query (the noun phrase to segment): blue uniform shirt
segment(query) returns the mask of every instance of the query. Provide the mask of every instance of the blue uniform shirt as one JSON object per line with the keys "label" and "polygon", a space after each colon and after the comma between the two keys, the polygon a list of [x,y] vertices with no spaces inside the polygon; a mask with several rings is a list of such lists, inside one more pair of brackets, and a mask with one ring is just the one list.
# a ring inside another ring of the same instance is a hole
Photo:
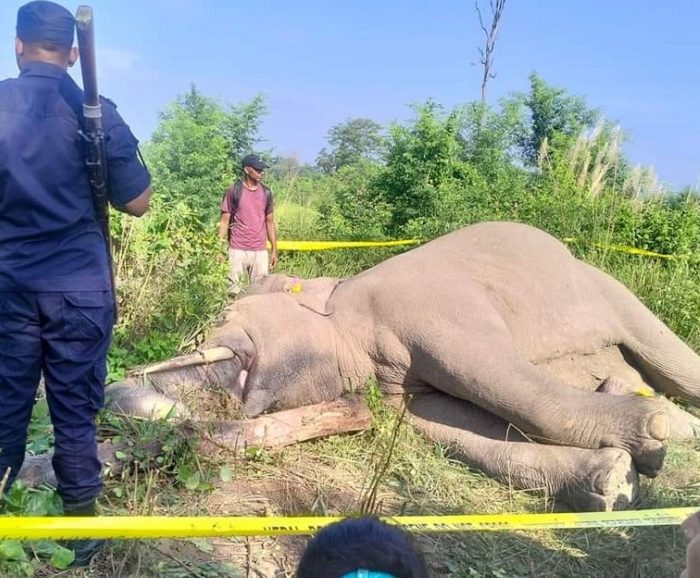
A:
{"label": "blue uniform shirt", "polygon": [[[110,289],[110,278],[104,240],[96,217],[78,133],[79,127],[77,116],[59,92],[59,80],[66,72],[60,67],[44,62],[29,62],[18,77],[0,82],[0,292],[100,291]],[[137,141],[110,101],[102,99],[102,110],[111,204],[119,207],[136,198],[150,185],[149,174],[137,158]]]}

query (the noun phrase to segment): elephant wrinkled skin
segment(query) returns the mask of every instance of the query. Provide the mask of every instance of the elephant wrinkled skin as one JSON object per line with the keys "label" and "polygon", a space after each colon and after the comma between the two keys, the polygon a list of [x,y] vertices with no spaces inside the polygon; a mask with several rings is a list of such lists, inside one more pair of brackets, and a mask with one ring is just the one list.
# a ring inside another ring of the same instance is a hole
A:
{"label": "elephant wrinkled skin", "polygon": [[[482,471],[521,488],[546,488],[551,494],[579,509],[596,510],[626,507],[635,496],[638,474],[655,476],[662,467],[667,440],[696,436],[699,421],[661,396],[648,395],[649,387],[697,405],[700,400],[700,358],[621,284],[604,273],[574,258],[562,243],[540,230],[521,224],[500,222],[472,225],[393,258],[346,280],[326,278],[303,280],[272,274],[230,307],[225,320],[201,349],[225,348],[232,354],[204,366],[149,372],[148,379],[158,391],[167,393],[174,382],[208,383],[223,386],[239,399],[247,417],[335,399],[362,386],[375,375],[384,394],[410,394],[408,412],[412,424],[432,439],[449,446],[454,455]],[[121,386],[121,404],[129,405],[125,394],[138,389]]]}

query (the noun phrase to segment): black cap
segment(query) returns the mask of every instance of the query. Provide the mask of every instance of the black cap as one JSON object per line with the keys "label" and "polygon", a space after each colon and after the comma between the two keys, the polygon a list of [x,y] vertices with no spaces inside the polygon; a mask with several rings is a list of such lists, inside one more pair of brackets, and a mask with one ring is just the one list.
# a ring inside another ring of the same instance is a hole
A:
{"label": "black cap", "polygon": [[242,163],[242,167],[250,166],[259,171],[267,168],[267,164],[263,161],[259,155],[255,154],[248,154],[243,158]]}
{"label": "black cap", "polygon": [[73,45],[75,21],[73,15],[65,8],[55,3],[43,0],[38,0],[29,3],[19,8],[17,15],[16,35],[21,41],[29,43],[45,43],[69,50]]}

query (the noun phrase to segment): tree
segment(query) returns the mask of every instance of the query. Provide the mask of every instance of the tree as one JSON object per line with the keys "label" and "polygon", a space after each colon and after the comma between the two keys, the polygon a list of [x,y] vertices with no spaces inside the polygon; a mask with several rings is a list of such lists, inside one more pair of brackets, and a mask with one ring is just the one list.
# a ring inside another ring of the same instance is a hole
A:
{"label": "tree", "polygon": [[434,102],[430,101],[424,105],[416,108],[417,114],[415,120],[404,126],[392,126],[387,153],[387,161],[378,184],[385,201],[392,211],[389,233],[393,235],[402,233],[411,220],[423,218],[432,213],[438,191],[446,183],[453,179],[461,178],[464,165],[462,158],[462,144],[459,139],[463,123],[463,111],[458,109],[447,114]]}
{"label": "tree", "polygon": [[302,164],[296,155],[290,155],[288,156],[281,156],[273,159],[270,168],[266,171],[267,176],[276,179],[292,182],[298,178],[302,172],[303,168]]}
{"label": "tree", "polygon": [[599,111],[589,108],[583,98],[570,95],[563,89],[553,87],[545,82],[539,75],[533,72],[530,76],[530,92],[526,95],[516,96],[524,104],[527,117],[524,121],[528,128],[521,139],[520,144],[524,160],[529,165],[536,166],[544,145],[554,151],[570,145],[570,140],[578,137],[583,130],[593,128],[600,117]]}
{"label": "tree", "polygon": [[477,0],[475,0],[475,7],[478,15],[480,26],[484,33],[485,37],[485,44],[483,49],[479,47],[477,49],[480,55],[480,62],[483,67],[483,73],[481,89],[481,102],[486,103],[487,87],[489,79],[495,78],[496,74],[492,71],[493,61],[493,55],[499,31],[500,23],[506,0],[490,0],[491,16],[491,23],[488,29],[485,25],[480,8]]}
{"label": "tree", "polygon": [[192,85],[189,91],[181,96],[160,115],[160,122],[146,148],[146,154],[153,178],[155,189],[159,191],[158,197],[165,202],[172,203],[183,202],[199,217],[207,221],[218,217],[217,206],[225,189],[237,173],[239,160],[244,153],[249,151],[257,140],[264,104],[260,96],[249,102],[225,108],[216,101],[203,95]]}
{"label": "tree", "polygon": [[464,159],[476,167],[482,173],[492,177],[494,173],[506,168],[510,169],[514,167],[513,161],[517,159],[518,151],[518,145],[523,138],[526,128],[524,124],[522,112],[522,105],[513,100],[505,100],[501,105],[500,110],[491,108],[481,102],[473,102],[466,106],[464,113],[464,122],[458,137],[462,145]]}
{"label": "tree", "polygon": [[390,209],[383,194],[377,187],[381,177],[382,167],[367,160],[361,160],[356,164],[343,167],[331,177],[325,177],[330,189],[322,200],[319,209],[320,214],[319,225],[322,231],[331,238],[364,240],[371,239],[381,239],[385,237],[388,223],[391,216]]}
{"label": "tree", "polygon": [[331,146],[331,150],[321,149],[316,161],[318,167],[328,174],[332,174],[343,167],[355,165],[362,160],[376,161],[381,158],[385,143],[381,125],[367,118],[355,118],[335,126],[329,130],[327,138],[328,142]]}
{"label": "tree", "polygon": [[267,107],[263,95],[257,95],[251,101],[229,106],[225,111],[224,117],[220,127],[221,132],[227,142],[229,159],[237,166],[245,155],[252,151],[259,139],[260,128],[262,120],[267,113]]}

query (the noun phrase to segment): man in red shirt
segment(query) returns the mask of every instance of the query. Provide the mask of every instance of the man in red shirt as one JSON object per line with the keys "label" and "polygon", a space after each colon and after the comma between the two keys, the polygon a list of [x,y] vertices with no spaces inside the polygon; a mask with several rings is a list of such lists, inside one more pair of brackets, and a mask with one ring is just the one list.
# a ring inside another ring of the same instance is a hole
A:
{"label": "man in red shirt", "polygon": [[[230,270],[231,292],[234,296],[241,292],[240,282],[242,275],[247,272],[252,283],[257,277],[265,275],[276,266],[278,259],[276,232],[271,191],[260,182],[266,165],[257,154],[249,154],[242,160],[243,178],[235,182],[225,193],[221,203],[221,216],[219,224],[219,234],[223,240],[227,241]],[[271,251],[268,257],[267,246],[268,239],[271,246]]]}

